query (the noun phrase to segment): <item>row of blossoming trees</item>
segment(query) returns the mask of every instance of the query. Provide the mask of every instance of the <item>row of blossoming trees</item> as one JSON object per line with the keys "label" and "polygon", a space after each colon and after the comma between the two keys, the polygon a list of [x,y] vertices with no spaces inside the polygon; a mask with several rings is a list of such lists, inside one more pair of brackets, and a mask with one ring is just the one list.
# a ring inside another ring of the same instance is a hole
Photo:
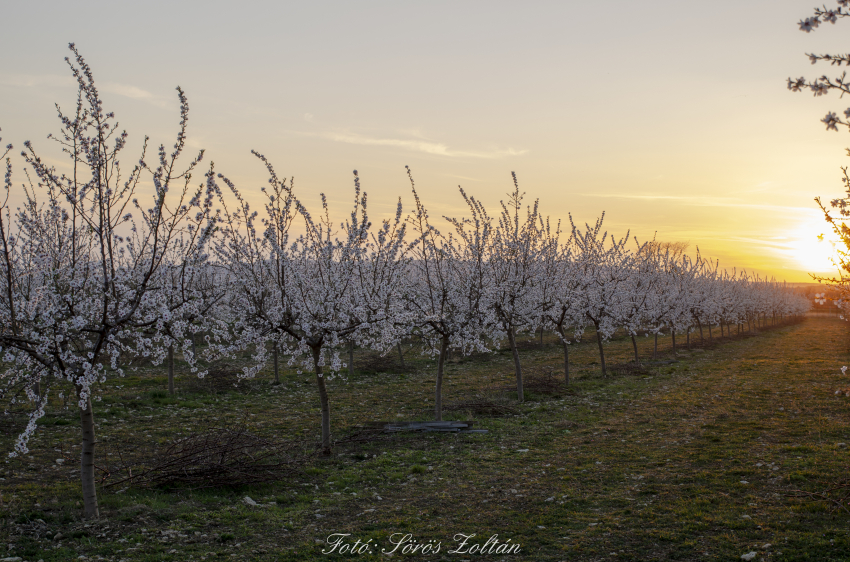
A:
{"label": "row of blossoming trees", "polygon": [[[373,225],[356,171],[351,213],[341,225],[333,221],[324,195],[318,215],[307,209],[290,182],[279,177],[264,155],[255,154],[270,173],[260,209],[255,211],[235,183],[209,166],[200,183],[191,180],[204,152],[181,167],[188,115],[187,99],[178,88],[182,120],[173,150],[160,146],[149,159],[146,138],[141,158],[129,173],[121,169],[118,157],[127,140],[111,113],[105,112],[89,67],[73,45],[69,65],[78,83],[78,98],[72,114],[59,111],[62,131],[55,138],[72,163],[63,173],[44,161],[28,141],[22,154],[31,173],[19,194],[13,189],[11,161],[6,159],[5,198],[0,209],[0,346],[5,367],[0,378],[0,397],[8,404],[31,404],[31,414],[12,454],[23,454],[52,393],[72,386],[78,400],[82,433],[82,484],[86,516],[98,516],[94,471],[95,438],[93,404],[108,378],[123,376],[127,358],[145,357],[157,364],[168,362],[170,385],[176,348],[197,376],[202,376],[195,336],[203,333],[205,362],[248,350],[251,359],[242,376],[254,377],[272,356],[315,372],[321,408],[322,450],[332,448],[328,376],[343,369],[340,351],[353,344],[385,353],[405,338],[420,337],[427,353],[437,357],[435,417],[441,420],[443,372],[447,352],[485,352],[507,340],[513,355],[518,399],[523,400],[523,378],[516,334],[540,329],[556,332],[563,344],[565,376],[569,382],[569,345],[593,327],[605,375],[603,342],[621,328],[631,336],[638,362],[637,334],[731,333],[733,326],[753,326],[804,313],[809,302],[781,284],[742,273],[726,272],[699,256],[690,257],[668,245],[613,238],[603,231],[601,217],[595,224],[565,228],[541,215],[537,202],[526,207],[515,176],[513,190],[493,216],[476,197],[459,190],[467,211],[460,217],[432,220],[408,172],[413,207],[406,216],[400,199],[394,216]],[[138,192],[145,181],[154,189],[146,198]],[[8,196],[24,199],[14,212]]]}

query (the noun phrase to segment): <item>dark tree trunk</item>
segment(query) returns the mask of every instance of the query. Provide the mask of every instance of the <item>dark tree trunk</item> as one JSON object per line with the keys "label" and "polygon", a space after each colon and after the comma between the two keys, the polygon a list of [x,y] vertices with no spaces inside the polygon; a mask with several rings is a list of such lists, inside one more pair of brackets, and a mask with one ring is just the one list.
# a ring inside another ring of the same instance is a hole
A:
{"label": "dark tree trunk", "polygon": [[349,348],[348,352],[349,356],[349,376],[353,378],[354,372],[354,343],[352,339],[349,343]]}
{"label": "dark tree trunk", "polygon": [[400,342],[396,345],[398,353],[400,364],[402,369],[405,369],[404,355],[403,352],[402,347]]}
{"label": "dark tree trunk", "polygon": [[676,351],[676,346],[675,331],[672,327],[671,329],[672,343],[672,348],[674,355]]}
{"label": "dark tree trunk", "polygon": [[168,351],[168,391],[170,395],[174,396],[174,352],[173,345],[170,345]]}
{"label": "dark tree trunk", "polygon": [[689,350],[691,349],[690,340],[690,325],[686,330],[686,341],[687,349]]}
{"label": "dark tree trunk", "polygon": [[191,336],[192,350],[193,357],[196,362],[197,360],[196,339],[196,334],[192,332]]}
{"label": "dark tree trunk", "polygon": [[508,334],[509,342],[513,357],[515,367],[518,401],[524,401],[523,382],[521,365],[516,343],[515,334],[512,325],[508,330]]}
{"label": "dark tree trunk", "polygon": [[603,347],[602,336],[597,323],[596,325],[595,323],[597,339],[598,347],[600,355],[601,368],[603,377],[607,377],[607,373],[604,355],[604,351]]}
{"label": "dark tree trunk", "polygon": [[[95,438],[94,419],[91,399],[89,396],[86,401],[86,408],[80,410],[82,436],[81,467],[81,478],[85,518],[91,519],[100,517],[95,482],[95,474],[94,459],[96,442]],[[77,388],[78,397],[81,389]]]}
{"label": "dark tree trunk", "polygon": [[543,344],[544,330],[542,326],[541,325],[540,332],[540,345],[541,349],[543,348]]}
{"label": "dark tree trunk", "polygon": [[321,346],[312,347],[314,366],[319,393],[321,406],[322,453],[324,455],[331,455],[330,427],[330,416],[328,395],[322,367],[319,363],[321,350]]}
{"label": "dark tree trunk", "polygon": [[280,384],[279,373],[279,360],[278,355],[279,355],[277,342],[274,344],[273,351],[273,358],[274,376],[274,380],[275,384]]}
{"label": "dark tree trunk", "polygon": [[640,361],[638,352],[638,348],[635,335],[631,334],[631,338],[634,350],[634,359],[636,364],[640,364]]}
{"label": "dark tree trunk", "polygon": [[561,341],[563,346],[564,354],[564,364],[565,384],[570,384],[569,361],[569,345],[566,340],[563,328],[559,328],[558,330],[561,337]]}
{"label": "dark tree trunk", "polygon": [[449,340],[448,336],[443,336],[441,339],[436,383],[435,388],[435,421],[442,421],[442,387],[444,375],[444,370],[446,355],[448,350]]}
{"label": "dark tree trunk", "polygon": [[711,324],[708,325],[709,336],[710,342],[713,343],[713,339],[712,328]]}
{"label": "dark tree trunk", "polygon": [[658,335],[657,331],[654,335],[654,345],[653,356],[653,360],[657,360],[658,355],[657,350],[658,352]]}

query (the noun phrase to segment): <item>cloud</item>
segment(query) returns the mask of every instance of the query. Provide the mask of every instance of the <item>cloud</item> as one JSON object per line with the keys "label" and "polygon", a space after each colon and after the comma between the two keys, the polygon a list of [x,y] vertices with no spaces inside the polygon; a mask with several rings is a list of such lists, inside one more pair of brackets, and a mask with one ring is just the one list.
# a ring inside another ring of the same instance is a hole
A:
{"label": "cloud", "polygon": [[489,159],[495,159],[510,156],[516,156],[526,154],[529,150],[517,150],[510,148],[503,150],[479,151],[471,151],[455,150],[443,143],[420,139],[377,138],[353,133],[339,133],[329,132],[327,133],[299,133],[309,136],[314,136],[341,143],[361,145],[394,147],[434,155],[450,157],[459,157]]}
{"label": "cloud", "polygon": [[57,75],[23,75],[13,74],[0,77],[0,84],[9,86],[20,87],[36,87],[40,86],[57,87],[65,87],[72,86],[76,84],[75,80],[71,76]]}
{"label": "cloud", "polygon": [[159,96],[135,86],[131,85],[116,83],[106,83],[101,87],[101,91],[125,97],[136,100],[144,101],[161,108],[167,108],[176,107],[177,103],[177,95],[170,99],[163,96]]}
{"label": "cloud", "polygon": [[583,196],[602,198],[614,198],[653,201],[660,200],[666,200],[679,202],[685,205],[693,206],[730,207],[734,208],[767,210],[777,212],[784,212],[796,214],[803,213],[810,215],[817,215],[819,211],[815,208],[807,207],[786,206],[743,202],[738,199],[727,197],[685,196],[637,194],[614,194],[584,193]]}
{"label": "cloud", "polygon": [[[146,102],[161,108],[172,108],[177,106],[177,98],[176,94],[171,98],[154,94],[133,85],[106,82],[95,84],[101,92],[116,95]],[[0,78],[0,84],[8,86],[27,88],[39,87],[58,88],[76,88],[76,81],[72,76],[56,75],[5,75]]]}

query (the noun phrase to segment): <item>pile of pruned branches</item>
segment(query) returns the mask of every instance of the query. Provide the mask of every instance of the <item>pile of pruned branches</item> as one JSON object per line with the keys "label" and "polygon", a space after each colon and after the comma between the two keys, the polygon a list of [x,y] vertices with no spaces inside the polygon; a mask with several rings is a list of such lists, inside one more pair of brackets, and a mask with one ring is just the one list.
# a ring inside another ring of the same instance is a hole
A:
{"label": "pile of pruned branches", "polygon": [[826,504],[830,512],[842,511],[850,515],[850,479],[845,478],[834,482],[819,482],[824,487],[821,491],[815,492],[800,490],[794,490],[787,496],[815,502],[822,502]]}
{"label": "pile of pruned branches", "polygon": [[[303,461],[303,456],[293,444],[278,442],[251,434],[244,428],[214,428],[170,442],[164,449],[157,451],[149,458],[134,462],[125,462],[122,457],[121,464],[104,471],[104,487],[133,486],[168,488],[179,487],[198,489],[228,487],[273,482],[295,472],[294,466]],[[123,475],[117,478],[111,478],[115,473]]]}

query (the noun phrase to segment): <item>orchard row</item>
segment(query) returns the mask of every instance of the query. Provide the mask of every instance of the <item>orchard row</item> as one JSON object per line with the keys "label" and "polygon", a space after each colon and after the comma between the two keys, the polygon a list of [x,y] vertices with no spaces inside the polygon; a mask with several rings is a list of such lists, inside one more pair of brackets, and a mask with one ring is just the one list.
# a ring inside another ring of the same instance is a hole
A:
{"label": "orchard row", "polygon": [[[264,155],[254,153],[269,171],[268,187],[249,197],[210,164],[199,184],[191,178],[203,159],[203,151],[182,168],[178,165],[185,148],[189,104],[180,88],[181,124],[173,150],[161,146],[150,155],[146,142],[139,161],[127,172],[118,162],[127,140],[111,113],[105,112],[90,69],[73,45],[69,66],[78,84],[78,101],[70,114],[59,110],[61,132],[53,138],[71,160],[63,173],[41,157],[29,141],[22,154],[29,171],[21,193],[13,192],[11,160],[6,159],[6,199],[0,209],[0,348],[5,366],[0,378],[0,398],[8,404],[31,404],[31,416],[13,454],[27,452],[27,442],[58,384],[74,386],[80,410],[82,437],[82,485],[86,516],[98,515],[94,475],[94,403],[107,380],[123,376],[128,358],[143,357],[173,367],[175,350],[180,350],[194,373],[205,375],[201,365],[248,350],[252,357],[241,376],[254,377],[273,355],[315,373],[322,413],[322,447],[331,449],[330,407],[326,381],[344,368],[340,354],[350,344],[385,352],[413,334],[424,341],[426,352],[437,357],[435,417],[441,419],[443,367],[449,349],[462,354],[488,351],[507,339],[513,354],[519,400],[523,399],[522,367],[516,343],[516,334],[541,329],[558,333],[563,344],[565,376],[569,377],[569,348],[590,326],[595,330],[604,375],[604,341],[621,328],[634,338],[639,332],[681,334],[770,321],[806,312],[810,302],[782,284],[742,273],[724,271],[698,254],[689,257],[681,246],[611,237],[603,230],[601,217],[594,225],[563,224],[541,214],[537,201],[527,205],[514,175],[514,190],[493,214],[474,196],[459,190],[466,212],[461,216],[432,219],[417,192],[409,169],[411,209],[405,211],[400,197],[394,217],[373,225],[356,171],[351,212],[343,223],[333,222],[325,197],[316,215],[305,207],[290,181],[280,178]],[[196,354],[195,334],[203,334],[207,344]],[[8,195],[25,201],[13,211]],[[144,199],[140,193],[147,182],[154,194]],[[260,197],[262,204],[255,211],[250,202]]]}

